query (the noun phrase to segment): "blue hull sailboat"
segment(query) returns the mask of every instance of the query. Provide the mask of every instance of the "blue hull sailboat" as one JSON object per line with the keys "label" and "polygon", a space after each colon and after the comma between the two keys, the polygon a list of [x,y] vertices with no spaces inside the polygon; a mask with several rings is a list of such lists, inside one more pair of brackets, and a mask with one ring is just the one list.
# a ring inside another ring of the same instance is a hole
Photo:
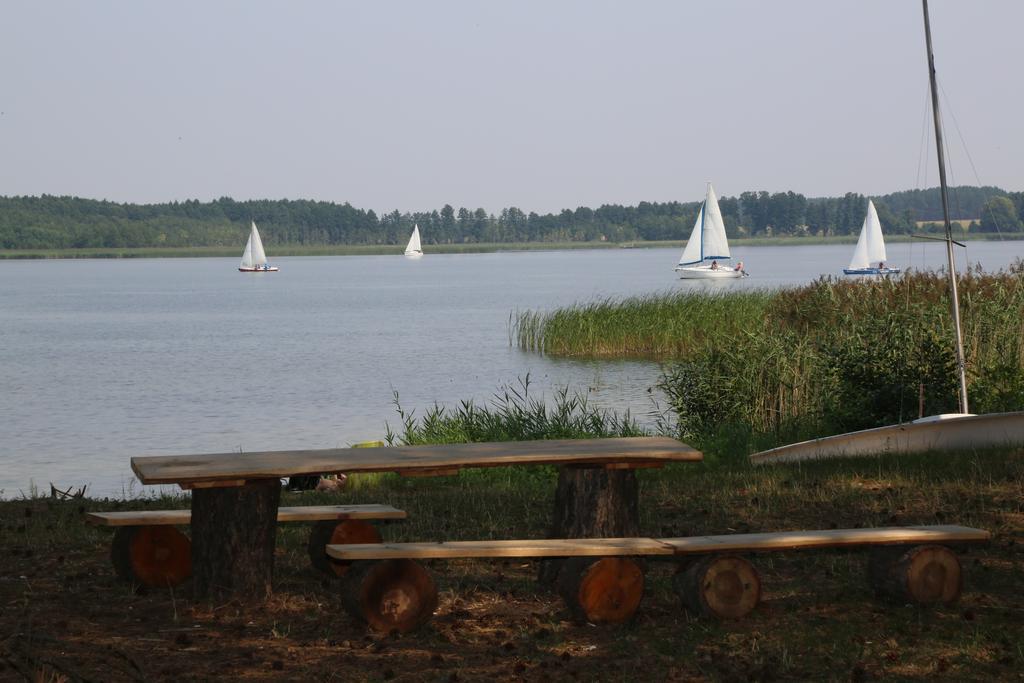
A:
{"label": "blue hull sailboat", "polygon": [[[847,275],[890,275],[900,273],[900,268],[889,268],[885,266],[886,252],[884,240],[879,219],[873,202],[869,199],[867,215],[864,220],[856,246],[849,267],[842,271]],[[871,266],[875,262],[878,266]]]}

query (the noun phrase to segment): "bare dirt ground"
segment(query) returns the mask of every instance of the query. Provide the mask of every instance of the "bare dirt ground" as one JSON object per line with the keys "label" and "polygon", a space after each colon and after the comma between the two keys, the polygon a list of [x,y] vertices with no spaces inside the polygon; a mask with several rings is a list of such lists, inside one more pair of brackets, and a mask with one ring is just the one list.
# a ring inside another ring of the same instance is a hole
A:
{"label": "bare dirt ground", "polygon": [[[866,552],[805,552],[754,557],[765,590],[763,602],[742,621],[718,622],[686,613],[671,588],[672,565],[651,562],[644,601],[633,623],[610,627],[573,623],[559,598],[537,587],[535,562],[459,561],[427,563],[442,590],[437,616],[425,627],[409,635],[375,634],[342,610],[339,581],[319,574],[307,564],[304,524],[280,525],[274,597],[265,603],[192,601],[189,583],[176,589],[142,590],[117,580],[109,559],[110,529],[88,527],[81,520],[86,509],[112,509],[122,502],[38,498],[0,502],[0,681],[459,681],[950,680],[1024,680],[1024,506],[1020,454],[995,475],[967,462],[964,474],[933,487],[892,485],[896,478],[838,477],[830,469],[731,481],[650,478],[643,488],[646,524],[652,534],[701,533],[891,523],[964,523],[993,530],[993,543],[960,556],[968,577],[965,593],[957,605],[929,608],[878,603],[864,579]],[[443,484],[391,491],[388,502],[410,510],[410,520],[386,529],[385,536],[422,540],[429,529],[468,527],[467,536],[485,533],[471,526],[482,514],[445,503]],[[487,518],[504,519],[496,510],[514,516],[519,492],[496,494]],[[524,530],[510,527],[486,531],[496,537],[516,537]],[[126,506],[154,507],[167,501],[133,501]],[[466,494],[453,488],[453,500]]]}

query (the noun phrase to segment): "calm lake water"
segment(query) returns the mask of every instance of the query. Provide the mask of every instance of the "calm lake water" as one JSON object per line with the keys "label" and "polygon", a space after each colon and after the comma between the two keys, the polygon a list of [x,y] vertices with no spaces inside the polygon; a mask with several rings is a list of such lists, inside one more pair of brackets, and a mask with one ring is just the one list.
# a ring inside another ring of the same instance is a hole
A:
{"label": "calm lake water", "polygon": [[[644,422],[656,411],[658,364],[647,362],[595,362],[549,359],[510,347],[508,317],[516,310],[542,310],[600,298],[664,292],[686,287],[755,288],[807,283],[822,274],[841,274],[853,246],[831,246],[734,248],[753,277],[709,284],[679,281],[672,272],[679,250],[631,249],[445,255],[429,254],[417,262],[396,256],[271,258],[281,272],[255,275],[236,272],[237,259],[0,261],[0,498],[16,498],[37,488],[83,486],[94,496],[139,495],[143,489],[130,473],[129,457],[139,455],[329,448],[383,437],[386,423],[400,424],[392,399],[396,391],[404,408],[418,415],[435,403],[452,407],[465,398],[485,402],[505,385],[515,385],[529,373],[532,395],[549,399],[558,386],[585,393],[593,405],[622,412],[627,409]],[[994,271],[1024,256],[1024,242],[981,242],[968,244],[969,262]],[[930,269],[945,263],[942,244],[891,244],[889,265]]]}

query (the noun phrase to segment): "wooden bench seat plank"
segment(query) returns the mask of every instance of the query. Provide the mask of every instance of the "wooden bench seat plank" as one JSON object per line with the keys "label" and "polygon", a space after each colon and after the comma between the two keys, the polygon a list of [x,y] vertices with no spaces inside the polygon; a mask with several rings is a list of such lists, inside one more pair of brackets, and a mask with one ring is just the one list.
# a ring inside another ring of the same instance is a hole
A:
{"label": "wooden bench seat plank", "polygon": [[756,533],[659,539],[647,538],[507,540],[466,541],[427,543],[404,543],[327,545],[327,554],[336,559],[345,560],[472,558],[602,556],[708,554],[744,551],[772,551],[811,548],[904,544],[960,544],[989,542],[991,534],[985,530],[953,525]]}
{"label": "wooden bench seat plank", "polygon": [[339,472],[349,473],[364,472],[427,470],[445,471],[463,467],[487,467],[532,464],[553,464],[557,465],[623,463],[646,464],[679,461],[701,461],[703,454],[683,443],[669,437],[630,437],[624,438],[568,440],[548,440],[392,447],[386,448],[354,448],[167,456],[140,456],[131,458],[132,470],[143,484],[191,484],[207,482],[250,480]]}
{"label": "wooden bench seat plank", "polygon": [[462,541],[427,543],[396,543],[327,545],[327,554],[335,559],[346,560],[381,559],[495,558],[510,557],[622,556],[639,555],[673,555],[673,547],[650,538],[612,538],[608,539],[555,539]]}
{"label": "wooden bench seat plank", "polygon": [[985,530],[953,525],[924,526],[796,531],[669,538],[659,540],[674,549],[675,554],[698,554],[737,551],[768,551],[792,549],[903,544],[984,543],[990,540],[991,534]]}
{"label": "wooden bench seat plank", "polygon": [[[277,522],[290,522],[353,519],[403,519],[407,516],[406,512],[387,505],[375,504],[363,505],[309,506],[282,507],[278,508]],[[178,510],[151,510],[108,512],[91,512],[86,514],[86,521],[94,525],[115,526],[171,525],[189,525],[191,520],[191,512],[188,508]]]}

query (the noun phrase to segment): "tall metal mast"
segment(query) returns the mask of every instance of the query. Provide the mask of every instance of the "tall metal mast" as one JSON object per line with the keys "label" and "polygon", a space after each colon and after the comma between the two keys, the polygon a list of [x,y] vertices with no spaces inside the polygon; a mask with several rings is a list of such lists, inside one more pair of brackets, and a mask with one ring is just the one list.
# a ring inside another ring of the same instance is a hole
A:
{"label": "tall metal mast", "polygon": [[954,260],[952,232],[950,220],[942,134],[936,82],[936,74],[932,44],[927,0],[922,0],[930,85],[939,173],[941,197],[944,217],[945,237],[951,305],[955,333],[956,357],[960,388],[959,396],[960,412],[969,413],[965,369],[965,357],[963,347],[956,274]]}

